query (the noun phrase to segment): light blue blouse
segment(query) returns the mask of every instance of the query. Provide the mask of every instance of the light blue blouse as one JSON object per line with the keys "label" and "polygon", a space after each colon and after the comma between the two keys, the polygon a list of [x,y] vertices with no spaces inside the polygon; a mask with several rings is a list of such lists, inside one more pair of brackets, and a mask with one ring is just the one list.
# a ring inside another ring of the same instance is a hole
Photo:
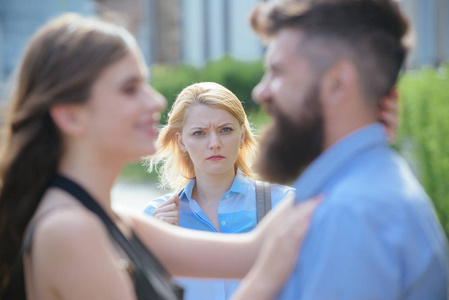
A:
{"label": "light blue blouse", "polygon": [[[256,213],[256,204],[255,181],[245,176],[238,170],[237,174],[231,187],[221,198],[218,208],[220,231],[222,233],[242,233],[250,231],[255,227],[257,222]],[[239,282],[238,280],[219,280],[178,278],[178,282],[185,287],[184,300],[222,300],[229,299],[236,289]],[[196,201],[191,198],[193,188],[196,180],[192,179],[186,186],[180,197],[180,226],[186,228],[205,231],[217,232]],[[278,204],[284,197],[294,195],[294,190],[290,187],[275,184],[271,184],[271,193],[272,207]],[[173,192],[151,201],[146,207],[144,211],[147,214],[152,216],[155,209],[166,200],[173,196]]]}

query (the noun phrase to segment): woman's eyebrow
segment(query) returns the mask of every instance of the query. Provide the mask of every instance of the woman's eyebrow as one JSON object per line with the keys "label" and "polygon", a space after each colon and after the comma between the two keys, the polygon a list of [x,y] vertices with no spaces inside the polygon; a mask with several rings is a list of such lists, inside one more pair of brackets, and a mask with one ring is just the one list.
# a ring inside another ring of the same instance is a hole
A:
{"label": "woman's eyebrow", "polygon": [[192,127],[188,130],[190,131],[195,130],[202,130],[206,129],[206,127],[196,126]]}
{"label": "woman's eyebrow", "polygon": [[132,83],[139,82],[144,78],[140,75],[131,75],[127,77],[126,77],[121,81],[121,85],[126,85]]}
{"label": "woman's eyebrow", "polygon": [[228,122],[224,123],[218,126],[219,127],[231,126],[235,126],[235,124],[231,122]]}
{"label": "woman's eyebrow", "polygon": [[[206,126],[200,126],[196,125],[192,127],[191,126],[188,130],[190,131],[195,130],[204,130],[209,128]],[[235,126],[235,124],[231,122],[227,122],[223,123],[217,126],[217,127],[234,126]]]}

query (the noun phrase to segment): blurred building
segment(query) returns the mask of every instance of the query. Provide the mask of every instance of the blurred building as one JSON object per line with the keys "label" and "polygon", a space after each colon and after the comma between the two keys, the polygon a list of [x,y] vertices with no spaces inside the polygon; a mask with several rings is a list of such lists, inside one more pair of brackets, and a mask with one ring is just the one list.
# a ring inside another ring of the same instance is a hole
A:
{"label": "blurred building", "polygon": [[[185,63],[197,66],[203,65],[209,60],[215,60],[227,55],[243,60],[253,60],[262,58],[264,47],[249,27],[249,16],[252,9],[260,0],[98,0],[0,0],[0,83],[5,82],[11,75],[29,38],[40,26],[50,19],[66,11],[76,12],[85,15],[98,15],[118,21],[126,26],[137,38],[148,64],[172,64]],[[415,32],[416,46],[409,57],[408,65],[412,67],[423,65],[436,65],[449,59],[449,0],[399,0],[401,5],[411,20]]]}
{"label": "blurred building", "polygon": [[95,6],[93,1],[89,0],[37,0],[0,0],[0,93],[4,91],[5,82],[9,79],[18,63],[26,45],[34,32],[43,24],[52,18],[62,13],[67,11],[79,13],[85,15],[90,15],[95,13]]}
{"label": "blurred building", "polygon": [[181,49],[181,61],[190,63],[196,65],[204,64],[207,60],[217,59],[226,54],[242,60],[252,60],[261,58],[263,54],[263,46],[251,29],[249,25],[249,16],[254,6],[261,0],[247,0],[243,1],[237,0],[180,0],[182,18],[180,22],[181,26],[181,37],[180,41]]}
{"label": "blurred building", "polygon": [[[263,51],[263,47],[252,32],[249,26],[248,17],[254,5],[263,0],[180,0],[178,6],[181,11],[180,30],[181,34],[180,45],[180,61],[202,66],[208,59],[215,59],[227,54],[240,59],[259,59]],[[407,63],[409,67],[416,67],[422,65],[436,65],[449,60],[449,0],[398,0],[401,6],[411,21],[414,34],[414,46]]]}
{"label": "blurred building", "polygon": [[409,57],[408,63],[410,67],[414,67],[422,65],[436,65],[449,60],[449,0],[401,0],[400,4],[411,21],[415,39],[414,48]]}

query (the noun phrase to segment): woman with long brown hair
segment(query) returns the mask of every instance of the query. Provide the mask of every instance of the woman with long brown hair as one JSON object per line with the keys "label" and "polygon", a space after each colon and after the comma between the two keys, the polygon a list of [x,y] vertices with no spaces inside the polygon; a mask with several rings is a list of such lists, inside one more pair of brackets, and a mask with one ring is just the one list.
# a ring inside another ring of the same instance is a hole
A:
{"label": "woman with long brown hair", "polygon": [[17,80],[5,121],[0,154],[0,285],[3,299],[91,299],[180,299],[183,291],[171,282],[171,275],[186,276],[240,278],[246,275],[234,299],[273,299],[291,269],[310,216],[318,201],[311,201],[302,206],[292,206],[292,201],[285,201],[274,212],[269,214],[255,232],[237,236],[233,235],[224,236],[187,230],[148,218],[115,212],[111,209],[110,190],[121,169],[128,163],[155,152],[154,144],[160,112],[165,106],[165,99],[146,84],[146,68],[134,38],[123,28],[100,21],[67,14],[48,23],[34,36],[27,49],[19,69]]}

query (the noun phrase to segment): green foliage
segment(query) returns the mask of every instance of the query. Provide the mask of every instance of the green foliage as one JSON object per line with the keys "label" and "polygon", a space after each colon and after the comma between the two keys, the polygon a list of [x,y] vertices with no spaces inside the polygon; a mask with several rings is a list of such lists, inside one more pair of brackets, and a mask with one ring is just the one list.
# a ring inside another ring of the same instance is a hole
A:
{"label": "green foliage", "polygon": [[426,191],[434,202],[438,215],[447,235],[449,236],[449,65],[446,65],[437,70],[428,68],[409,72],[400,80],[399,88],[400,92],[400,120],[399,137],[397,143],[398,148],[411,163]]}
{"label": "green foliage", "polygon": [[167,109],[163,115],[162,122],[165,122],[167,110],[170,108],[177,95],[182,89],[191,84],[204,81],[211,81],[221,84],[233,92],[242,102],[248,111],[258,110],[258,105],[252,101],[251,95],[252,89],[260,80],[263,74],[263,66],[261,61],[243,62],[227,57],[220,60],[211,62],[201,68],[195,68],[191,66],[186,66],[174,67],[158,65],[154,66],[151,71],[152,75],[152,84],[156,90],[165,96],[168,102]]}
{"label": "green foliage", "polygon": [[[401,97],[400,102],[400,126],[398,132],[398,139],[395,146],[406,158],[410,162],[423,186],[433,201],[442,224],[449,236],[449,64],[437,70],[428,68],[406,73],[400,80],[399,87]],[[269,122],[269,117],[264,113],[260,111],[259,106],[252,101],[251,96],[252,89],[259,81],[263,74],[263,67],[261,61],[249,62],[238,61],[230,58],[225,58],[218,61],[211,62],[202,68],[195,68],[191,66],[172,67],[166,66],[153,66],[152,71],[152,85],[168,99],[167,111],[179,92],[185,87],[196,82],[207,81],[218,82],[232,91],[243,102],[249,118],[255,129],[256,133],[261,126]],[[147,174],[139,162],[127,167],[121,175],[126,178],[156,179],[155,174]],[[166,122],[163,116],[162,123]]]}
{"label": "green foliage", "polygon": [[[266,114],[259,112],[259,106],[252,101],[251,95],[252,89],[259,81],[263,74],[263,66],[261,61],[240,61],[227,57],[220,60],[211,62],[201,68],[197,68],[188,65],[176,66],[156,65],[151,68],[151,83],[155,89],[161,93],[167,100],[167,107],[162,116],[161,122],[165,124],[167,113],[181,90],[187,86],[198,82],[209,81],[216,82],[221,84],[233,92],[242,102],[248,114],[250,121],[258,124],[262,122],[266,122],[269,118]],[[157,174],[154,172],[148,174],[141,162],[129,164],[121,173],[121,177],[126,180],[136,180],[140,181],[149,180],[153,181],[157,180]]]}
{"label": "green foliage", "polygon": [[148,182],[152,181],[153,182],[157,181],[157,173],[153,171],[152,173],[148,172],[146,168],[142,162],[136,162],[128,165],[122,170],[120,175],[121,179],[128,181],[136,182],[140,181],[144,182]]}

